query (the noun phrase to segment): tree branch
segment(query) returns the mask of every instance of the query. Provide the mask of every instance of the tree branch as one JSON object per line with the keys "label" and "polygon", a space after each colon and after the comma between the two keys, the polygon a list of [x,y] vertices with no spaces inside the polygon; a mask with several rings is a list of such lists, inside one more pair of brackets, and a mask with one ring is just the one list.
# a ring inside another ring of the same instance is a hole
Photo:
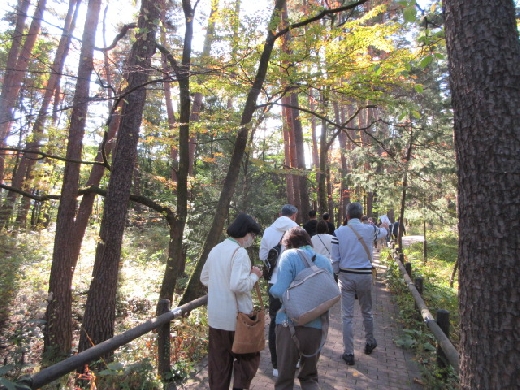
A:
{"label": "tree branch", "polygon": [[94,49],[98,51],[104,52],[109,51],[114,48],[117,44],[117,42],[123,38],[129,30],[137,27],[137,23],[130,23],[132,24],[124,25],[121,30],[114,39],[111,45],[107,46],[109,47],[101,48],[95,47]]}
{"label": "tree branch", "polygon": [[[141,204],[163,215],[169,222],[175,220],[176,216],[174,212],[170,208],[159,204],[149,198],[139,195],[130,195],[130,201]],[[0,184],[0,188],[10,191],[31,199],[42,202],[50,200],[60,200],[62,195],[36,195],[8,185]],[[77,194],[78,196],[93,193],[106,197],[107,191],[95,186],[90,186],[82,189],[79,189]]]}
{"label": "tree branch", "polygon": [[[67,162],[82,164],[91,165],[100,165],[107,167],[103,162],[91,161],[85,161],[72,159],[68,159],[64,157],[57,156],[48,154],[44,152],[32,150],[15,148],[9,147],[0,147],[0,151],[12,151],[26,154],[24,158],[35,160],[41,160],[47,158],[49,158]],[[32,158],[27,156],[27,154],[34,154],[42,157],[36,158]]]}
{"label": "tree branch", "polygon": [[278,31],[273,37],[274,40],[294,29],[305,26],[313,22],[320,20],[326,16],[336,14],[348,10],[353,9],[365,3],[369,0],[360,0],[358,1],[341,7],[330,9],[325,9],[316,15],[304,20],[297,23],[292,24]]}

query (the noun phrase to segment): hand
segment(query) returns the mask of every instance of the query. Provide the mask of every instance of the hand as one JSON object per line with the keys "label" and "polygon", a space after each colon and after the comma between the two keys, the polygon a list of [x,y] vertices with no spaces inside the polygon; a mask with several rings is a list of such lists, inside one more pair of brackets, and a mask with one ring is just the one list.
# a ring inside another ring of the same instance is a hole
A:
{"label": "hand", "polygon": [[256,274],[259,278],[262,276],[262,272],[258,267],[254,266],[252,266],[251,270],[251,274],[252,273]]}
{"label": "hand", "polygon": [[380,224],[382,225],[381,226],[385,228],[386,229],[390,228],[389,227],[389,224],[385,222]]}

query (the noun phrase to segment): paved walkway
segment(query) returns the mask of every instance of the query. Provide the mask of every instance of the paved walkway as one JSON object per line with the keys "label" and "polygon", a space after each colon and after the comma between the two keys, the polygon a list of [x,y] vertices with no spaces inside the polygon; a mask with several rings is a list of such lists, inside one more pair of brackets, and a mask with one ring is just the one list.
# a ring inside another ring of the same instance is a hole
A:
{"label": "paved walkway", "polygon": [[[391,293],[387,290],[382,279],[383,269],[379,269],[373,297],[374,307],[374,335],[378,342],[378,346],[371,355],[364,355],[364,333],[359,305],[355,306],[354,328],[355,334],[355,352],[356,364],[348,367],[340,357],[343,351],[341,331],[342,327],[340,302],[330,310],[330,327],[327,341],[322,351],[318,366],[319,381],[321,389],[362,390],[370,389],[401,390],[409,389],[416,390],[423,388],[415,381],[420,378],[420,373],[411,353],[395,345],[394,340],[399,337],[400,327],[397,321],[398,312],[392,301]],[[261,354],[260,366],[249,390],[260,390],[274,388],[275,380],[272,376],[272,368],[270,362],[270,357],[266,341],[266,347]],[[207,374],[207,361],[205,358],[199,366],[199,370],[185,385],[178,387],[184,389],[208,389]],[[374,262],[379,263],[379,253],[374,252]],[[294,389],[301,389],[299,382],[296,378]]]}

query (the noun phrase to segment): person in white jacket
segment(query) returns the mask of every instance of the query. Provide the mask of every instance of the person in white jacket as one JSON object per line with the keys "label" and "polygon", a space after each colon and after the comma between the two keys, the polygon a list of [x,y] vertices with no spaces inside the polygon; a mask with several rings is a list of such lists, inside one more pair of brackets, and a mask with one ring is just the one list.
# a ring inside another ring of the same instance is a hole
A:
{"label": "person in white jacket", "polygon": [[207,306],[209,331],[208,336],[208,366],[209,386],[210,390],[228,390],[233,372],[234,381],[233,389],[248,389],[255,375],[260,363],[260,353],[242,354],[235,354],[231,351],[233,343],[237,316],[238,312],[249,313],[253,312],[253,305],[251,291],[263,273],[259,268],[251,265],[251,261],[245,248],[251,246],[255,238],[261,231],[260,225],[249,215],[241,213],[227,229],[228,238],[214,247],[211,251],[201,273],[200,280],[208,289],[208,302]]}
{"label": "person in white jacket", "polygon": [[[295,221],[297,215],[298,209],[294,206],[290,204],[286,204],[281,208],[280,215],[271,226],[265,229],[260,245],[259,256],[260,260],[265,261],[267,260],[269,250],[276,246],[280,241],[287,230],[298,225]],[[268,343],[271,357],[271,361],[273,368],[273,376],[276,377],[278,376],[277,362],[275,324],[276,313],[281,308],[281,301],[268,293],[269,301],[269,310],[270,322],[268,334]],[[277,267],[275,267],[271,278],[268,282],[268,289],[277,281]]]}
{"label": "person in white jacket", "polygon": [[331,244],[333,236],[332,234],[328,234],[328,223],[324,220],[320,220],[316,227],[316,234],[311,237],[312,245],[314,250],[317,254],[321,254],[325,256],[329,259],[333,258],[332,257],[331,252]]}

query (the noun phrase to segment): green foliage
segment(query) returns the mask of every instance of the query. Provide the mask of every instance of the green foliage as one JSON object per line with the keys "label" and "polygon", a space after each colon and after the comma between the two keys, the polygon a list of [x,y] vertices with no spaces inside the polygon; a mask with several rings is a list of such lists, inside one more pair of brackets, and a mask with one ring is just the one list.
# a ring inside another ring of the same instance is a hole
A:
{"label": "green foliage", "polygon": [[145,390],[155,390],[163,388],[160,379],[154,373],[154,368],[151,363],[150,359],[145,359],[139,363],[125,364],[118,362],[109,363],[105,369],[97,373],[96,378],[96,382],[97,388],[111,390],[109,389],[128,390],[140,389]]}
{"label": "green foliage", "polygon": [[[457,234],[448,229],[428,231],[428,246],[429,260],[424,264],[422,260],[422,243],[416,243],[404,248],[406,260],[412,264],[413,276],[424,276],[424,287],[423,298],[430,311],[434,316],[438,309],[448,310],[450,314],[450,340],[457,349],[459,338],[459,320],[457,287],[450,287],[450,279],[457,256]],[[452,368],[442,369],[437,368],[436,343],[435,338],[425,326],[420,315],[415,307],[415,302],[400,274],[397,264],[393,261],[387,261],[388,270],[386,274],[387,278],[387,284],[394,293],[399,310],[399,320],[403,327],[403,333],[394,341],[397,345],[414,350],[417,360],[422,368],[423,380],[427,389],[458,389],[458,379]],[[387,258],[386,253],[380,258]]]}
{"label": "green foliage", "polygon": [[18,384],[3,377],[7,374],[16,368],[15,365],[6,365],[2,367],[0,367],[0,386],[4,386],[6,390],[15,390],[28,389],[28,390],[31,388],[28,386],[22,385],[18,385]]}

